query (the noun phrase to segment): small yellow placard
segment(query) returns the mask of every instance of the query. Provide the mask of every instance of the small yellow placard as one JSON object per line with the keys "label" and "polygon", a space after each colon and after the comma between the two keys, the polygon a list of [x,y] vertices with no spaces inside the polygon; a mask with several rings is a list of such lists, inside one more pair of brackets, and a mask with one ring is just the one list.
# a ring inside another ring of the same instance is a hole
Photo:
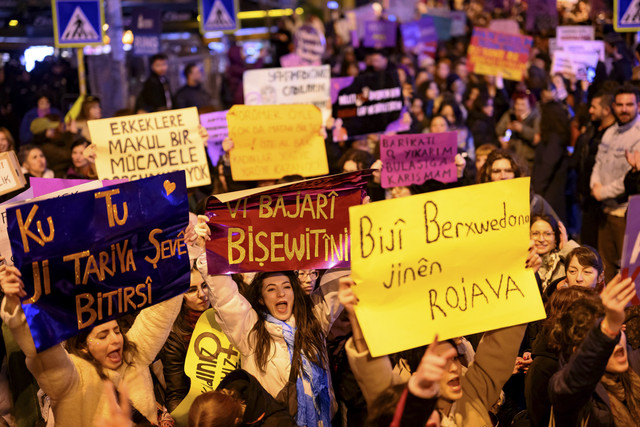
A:
{"label": "small yellow placard", "polygon": [[356,281],[355,292],[360,301],[355,310],[371,353],[374,357],[429,344],[437,333],[441,340],[528,322],[544,318],[545,313],[533,271],[525,269],[529,236],[530,209],[529,200],[530,178],[516,179],[424,194],[351,207],[350,212],[352,278]]}
{"label": "small yellow placard", "polygon": [[229,110],[227,117],[230,138],[235,146],[230,153],[232,176],[234,180],[255,180],[278,179],[286,175],[298,174],[307,177],[323,175],[329,172],[323,136],[319,135],[322,127],[321,111],[313,105],[274,105],[258,106],[236,105]]}
{"label": "small yellow placard", "polygon": [[214,309],[208,309],[202,314],[197,322],[192,335],[185,360],[185,374],[190,378],[191,382],[189,393],[171,414],[180,426],[188,426],[188,412],[194,400],[200,395],[209,391],[216,390],[221,381],[228,373],[239,368],[239,352],[232,346],[215,319],[215,313]]}

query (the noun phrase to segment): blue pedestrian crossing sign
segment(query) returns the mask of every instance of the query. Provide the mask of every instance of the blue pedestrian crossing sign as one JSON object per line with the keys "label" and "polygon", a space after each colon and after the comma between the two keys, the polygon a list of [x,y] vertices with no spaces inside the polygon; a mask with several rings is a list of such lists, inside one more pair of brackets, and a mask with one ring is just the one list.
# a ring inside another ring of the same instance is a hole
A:
{"label": "blue pedestrian crossing sign", "polygon": [[238,22],[237,13],[239,9],[237,0],[199,0],[200,28],[202,33],[209,31],[234,31],[238,29]]}
{"label": "blue pedestrian crossing sign", "polygon": [[640,30],[640,0],[614,0],[614,29],[618,32],[634,32]]}
{"label": "blue pedestrian crossing sign", "polygon": [[82,47],[90,45],[103,45],[103,33],[102,29],[104,22],[103,0],[52,0],[52,11],[54,27],[54,38],[56,47]]}

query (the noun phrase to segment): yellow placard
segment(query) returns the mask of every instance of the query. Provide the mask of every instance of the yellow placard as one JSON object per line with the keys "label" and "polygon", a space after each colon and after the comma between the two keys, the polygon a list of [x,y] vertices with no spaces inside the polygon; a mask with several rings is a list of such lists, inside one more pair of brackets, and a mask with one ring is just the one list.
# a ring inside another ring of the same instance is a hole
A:
{"label": "yellow placard", "polygon": [[189,393],[177,407],[170,413],[179,426],[188,426],[188,412],[194,400],[200,395],[209,391],[216,390],[222,379],[230,372],[239,368],[239,352],[233,347],[215,319],[215,313],[213,309],[208,309],[199,318],[194,329],[185,360],[185,373],[191,380]]}
{"label": "yellow placard", "polygon": [[96,146],[96,169],[100,179],[125,179],[134,180],[184,169],[186,176],[187,188],[211,184],[211,179],[203,140],[199,133],[199,117],[196,107],[191,108],[87,121],[92,141]]}
{"label": "yellow placard", "polygon": [[328,173],[328,165],[323,136],[319,135],[322,127],[322,118],[320,110],[312,105],[274,105],[258,106],[236,105],[228,111],[227,118],[229,135],[235,147],[230,151],[231,171],[234,180],[254,180],[279,179],[286,175],[298,174],[307,177],[323,175]]}
{"label": "yellow placard", "polygon": [[356,281],[355,292],[360,301],[355,310],[371,353],[374,357],[429,344],[437,333],[441,340],[528,322],[544,318],[545,314],[534,273],[525,268],[529,238],[530,207],[529,202],[530,178],[521,178],[424,194],[351,207],[350,212],[352,278]]}

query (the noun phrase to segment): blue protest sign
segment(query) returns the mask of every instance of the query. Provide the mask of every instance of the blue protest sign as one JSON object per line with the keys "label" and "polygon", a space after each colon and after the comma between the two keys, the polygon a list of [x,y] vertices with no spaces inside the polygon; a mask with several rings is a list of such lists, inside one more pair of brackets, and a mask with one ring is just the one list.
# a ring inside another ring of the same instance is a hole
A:
{"label": "blue protest sign", "polygon": [[199,0],[200,26],[201,32],[212,31],[235,31],[238,27],[238,22],[237,13],[239,10],[237,0]]}
{"label": "blue protest sign", "polygon": [[142,56],[153,55],[160,52],[160,39],[162,31],[162,11],[158,8],[136,8],[132,11],[131,30],[134,36],[133,43],[133,54],[136,56]]}
{"label": "blue protest sign", "polygon": [[28,297],[23,300],[23,309],[37,350],[42,351],[84,330],[183,293],[189,288],[190,264],[183,233],[188,223],[188,204],[185,173],[181,171],[55,198],[27,203],[7,209],[8,230],[15,266],[20,269]]}
{"label": "blue protest sign", "polygon": [[634,32],[640,30],[640,0],[614,0],[614,29],[618,32]]}
{"label": "blue protest sign", "polygon": [[102,29],[104,22],[103,2],[99,0],[52,0],[52,10],[54,29],[54,39],[56,47],[83,47],[89,45],[103,45],[103,33]]}

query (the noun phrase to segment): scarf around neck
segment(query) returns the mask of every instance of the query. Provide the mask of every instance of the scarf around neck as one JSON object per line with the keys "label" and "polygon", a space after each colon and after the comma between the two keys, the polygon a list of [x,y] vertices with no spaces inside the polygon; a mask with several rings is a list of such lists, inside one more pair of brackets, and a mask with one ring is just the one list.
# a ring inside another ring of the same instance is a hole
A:
{"label": "scarf around neck", "polygon": [[[327,373],[323,368],[308,360],[304,353],[300,350],[302,372],[296,376],[296,393],[298,409],[296,415],[296,425],[301,426],[314,427],[318,426],[331,427],[331,405]],[[296,329],[287,323],[276,318],[266,312],[265,318],[268,322],[281,327],[284,339],[287,345],[290,359],[293,369],[293,361],[294,341]],[[311,396],[305,392],[304,381],[308,382],[311,387]]]}
{"label": "scarf around neck", "polygon": [[611,411],[615,426],[619,427],[635,425],[635,420],[640,419],[640,378],[630,367],[627,371],[621,374],[617,374],[605,373],[601,380],[602,384],[606,390],[609,398]]}

